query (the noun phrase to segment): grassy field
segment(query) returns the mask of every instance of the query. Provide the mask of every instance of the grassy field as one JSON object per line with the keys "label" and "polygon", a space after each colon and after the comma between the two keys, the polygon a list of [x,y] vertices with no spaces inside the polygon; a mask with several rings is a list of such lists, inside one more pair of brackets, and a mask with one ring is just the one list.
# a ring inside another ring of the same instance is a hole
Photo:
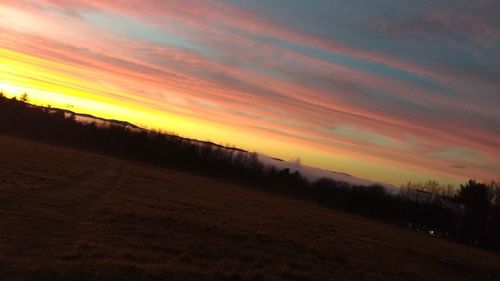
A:
{"label": "grassy field", "polygon": [[500,255],[430,237],[407,230],[290,199],[284,198],[247,188],[188,174],[20,140],[0,136],[0,280],[467,280],[500,280]]}

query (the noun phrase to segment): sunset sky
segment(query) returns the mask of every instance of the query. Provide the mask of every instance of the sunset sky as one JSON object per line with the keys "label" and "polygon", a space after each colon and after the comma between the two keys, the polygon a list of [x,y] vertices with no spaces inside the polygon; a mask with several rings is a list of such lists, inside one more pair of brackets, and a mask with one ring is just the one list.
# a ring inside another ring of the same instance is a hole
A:
{"label": "sunset sky", "polygon": [[29,94],[31,102],[128,121],[144,127],[164,130],[188,137],[228,144],[288,160],[300,159],[303,164],[346,173],[359,177],[398,185],[409,180],[435,179],[444,183],[460,183],[469,178],[484,180],[500,180],[500,2],[496,0],[423,0],[419,1],[365,0],[278,0],[176,1],[144,0],[139,1],[61,0],[0,0],[0,88],[9,95]]}

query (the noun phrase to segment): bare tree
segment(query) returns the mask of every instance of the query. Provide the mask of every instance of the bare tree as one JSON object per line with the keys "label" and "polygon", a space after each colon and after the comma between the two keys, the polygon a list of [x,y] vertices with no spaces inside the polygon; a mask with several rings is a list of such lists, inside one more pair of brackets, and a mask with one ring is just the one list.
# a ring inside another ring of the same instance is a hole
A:
{"label": "bare tree", "polygon": [[28,103],[29,102],[29,98],[27,93],[23,93],[20,97],[19,100],[24,103]]}

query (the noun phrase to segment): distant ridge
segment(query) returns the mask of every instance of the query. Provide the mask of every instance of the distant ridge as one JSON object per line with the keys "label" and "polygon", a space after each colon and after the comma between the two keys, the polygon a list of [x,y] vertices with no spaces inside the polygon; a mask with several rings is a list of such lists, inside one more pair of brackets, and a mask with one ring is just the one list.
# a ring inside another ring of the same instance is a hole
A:
{"label": "distant ridge", "polygon": [[131,128],[139,130],[146,130],[136,125],[126,121],[117,120],[113,119],[108,119],[100,117],[95,116],[90,114],[81,113],[77,113],[73,111],[65,109],[55,108],[51,108],[51,110],[56,111],[60,111],[64,113],[64,114],[68,116],[73,115],[77,121],[85,123],[90,123],[94,122],[97,124],[101,124],[112,125]]}
{"label": "distant ridge", "polygon": [[261,161],[267,165],[274,166],[280,169],[290,169],[291,172],[298,171],[305,177],[309,180],[314,181],[323,178],[328,178],[336,181],[345,182],[355,185],[364,186],[380,185],[386,188],[386,190],[392,193],[397,193],[400,188],[390,184],[377,182],[356,177],[346,173],[332,171],[300,164],[300,162],[294,161],[287,161],[277,158],[261,154],[258,154]]}
{"label": "distant ridge", "polygon": [[[75,121],[88,124],[94,123],[98,126],[102,126],[106,127],[111,126],[117,126],[131,129],[135,131],[151,131],[140,127],[130,122],[113,119],[108,119],[100,117],[95,116],[90,114],[81,113],[77,113],[73,111],[65,109],[55,108],[51,108],[54,112],[57,111],[63,112],[67,116],[75,115]],[[183,139],[192,141],[196,143],[210,145],[227,149],[243,152],[249,152],[245,150],[235,147],[226,146],[222,145],[209,141],[205,141],[173,135],[168,135],[171,137]],[[35,105],[34,107],[39,107]]]}

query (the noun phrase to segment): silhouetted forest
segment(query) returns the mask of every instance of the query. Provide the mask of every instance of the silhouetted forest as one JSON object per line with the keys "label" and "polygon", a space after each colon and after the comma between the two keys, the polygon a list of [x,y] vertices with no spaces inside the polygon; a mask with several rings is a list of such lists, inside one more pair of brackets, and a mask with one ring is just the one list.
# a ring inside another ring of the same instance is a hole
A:
{"label": "silhouetted forest", "polygon": [[243,183],[253,187],[288,196],[316,202],[321,205],[411,228],[428,234],[475,245],[485,248],[500,250],[500,185],[496,183],[485,184],[471,180],[456,190],[449,186],[441,186],[436,182],[418,183],[409,183],[403,186],[398,194],[389,193],[383,186],[358,186],[325,178],[311,183],[299,173],[264,165],[255,154],[240,150],[183,138],[155,131],[140,130],[121,125],[100,126],[95,123],[86,124],[76,121],[74,114],[64,110],[47,107],[41,107],[28,104],[26,94],[19,99],[6,97],[0,92],[0,133],[40,141],[92,151],[150,164],[183,170]]}

